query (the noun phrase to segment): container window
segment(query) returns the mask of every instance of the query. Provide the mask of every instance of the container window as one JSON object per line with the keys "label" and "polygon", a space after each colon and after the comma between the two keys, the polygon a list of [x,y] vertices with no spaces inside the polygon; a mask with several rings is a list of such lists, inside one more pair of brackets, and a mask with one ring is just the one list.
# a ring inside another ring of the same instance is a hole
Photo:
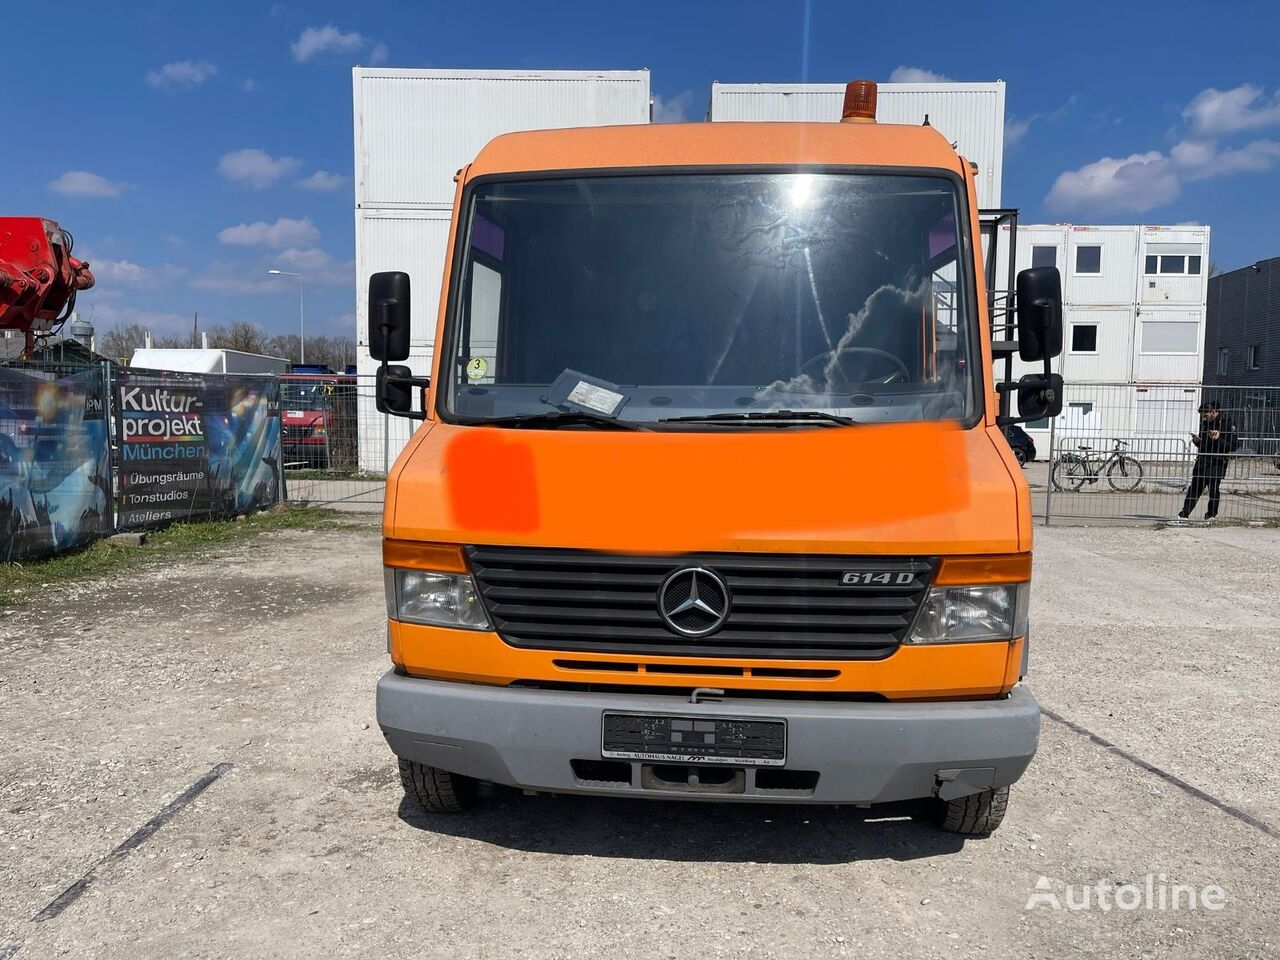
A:
{"label": "container window", "polygon": [[1051,267],[1056,266],[1056,258],[1057,250],[1056,246],[1048,246],[1038,245],[1032,248],[1032,268],[1045,267]]}
{"label": "container window", "polygon": [[1223,376],[1227,375],[1229,366],[1229,348],[1219,348],[1217,356],[1217,371],[1218,375]]}
{"label": "container window", "polygon": [[1071,348],[1073,353],[1095,353],[1097,349],[1097,334],[1098,328],[1097,324],[1072,324],[1072,331]]}
{"label": "container window", "polygon": [[1097,245],[1076,246],[1076,252],[1075,273],[1080,274],[1101,274],[1101,246]]}
{"label": "container window", "polygon": [[1161,321],[1144,321],[1142,325],[1142,352],[1146,354],[1196,354],[1199,323],[1192,321]]}
{"label": "container window", "polygon": [[1189,256],[1187,259],[1188,266],[1187,273],[1191,275],[1199,275],[1201,271],[1201,256]]}
{"label": "container window", "polygon": [[1160,257],[1160,274],[1181,274],[1185,273],[1185,257],[1180,255],[1174,256],[1165,255]]}
{"label": "container window", "polygon": [[1149,255],[1145,257],[1145,263],[1144,274],[1151,275],[1158,273],[1158,257],[1154,255]]}
{"label": "container window", "polygon": [[1249,346],[1248,351],[1248,367],[1251,371],[1260,369],[1261,363],[1261,344],[1254,344]]}

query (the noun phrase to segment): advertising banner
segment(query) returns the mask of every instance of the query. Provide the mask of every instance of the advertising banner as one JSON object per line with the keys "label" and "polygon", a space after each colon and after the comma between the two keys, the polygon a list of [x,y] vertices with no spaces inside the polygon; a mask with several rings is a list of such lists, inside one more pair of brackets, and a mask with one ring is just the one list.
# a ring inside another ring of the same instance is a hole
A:
{"label": "advertising banner", "polygon": [[228,517],[269,506],[281,499],[279,385],[276,378],[121,370],[116,380],[116,432],[119,444],[117,492],[117,528],[138,529],[179,521]]}
{"label": "advertising banner", "polygon": [[63,550],[112,533],[110,444],[104,376],[100,368],[66,376],[0,367],[0,562],[9,562]]}

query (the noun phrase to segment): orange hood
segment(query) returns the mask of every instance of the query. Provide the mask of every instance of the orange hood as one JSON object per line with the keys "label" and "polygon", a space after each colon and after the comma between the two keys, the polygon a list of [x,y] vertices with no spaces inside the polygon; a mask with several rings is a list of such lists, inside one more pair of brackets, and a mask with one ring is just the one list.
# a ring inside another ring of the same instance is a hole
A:
{"label": "orange hood", "polygon": [[887,424],[846,428],[754,429],[749,432],[616,432],[587,429],[549,431],[484,428],[427,421],[402,454],[388,480],[384,534],[410,540],[580,548],[622,552],[757,551],[764,552],[946,554],[1015,552],[1030,548],[1030,520],[1027,487],[994,430],[981,424],[967,431],[950,424]]}

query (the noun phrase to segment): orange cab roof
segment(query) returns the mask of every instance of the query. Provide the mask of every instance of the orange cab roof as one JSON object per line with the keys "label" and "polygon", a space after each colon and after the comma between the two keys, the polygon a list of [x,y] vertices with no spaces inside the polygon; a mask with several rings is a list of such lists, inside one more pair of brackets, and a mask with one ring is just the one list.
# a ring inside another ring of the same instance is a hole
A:
{"label": "orange cab roof", "polygon": [[622,125],[519,132],[499,136],[484,146],[469,169],[468,176],[534,171],[665,166],[792,165],[880,165],[943,169],[962,172],[957,153],[934,127],[868,123],[762,123],[708,122],[680,124]]}

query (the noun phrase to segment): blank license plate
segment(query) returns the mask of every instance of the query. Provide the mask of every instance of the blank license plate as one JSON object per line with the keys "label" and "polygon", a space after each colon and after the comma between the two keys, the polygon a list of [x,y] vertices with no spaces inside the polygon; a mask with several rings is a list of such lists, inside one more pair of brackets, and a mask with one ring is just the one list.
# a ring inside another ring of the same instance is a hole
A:
{"label": "blank license plate", "polygon": [[604,712],[602,719],[602,754],[604,758],[642,760],[665,762],[762,766],[783,766],[786,760],[786,721],[715,717],[698,717]]}

